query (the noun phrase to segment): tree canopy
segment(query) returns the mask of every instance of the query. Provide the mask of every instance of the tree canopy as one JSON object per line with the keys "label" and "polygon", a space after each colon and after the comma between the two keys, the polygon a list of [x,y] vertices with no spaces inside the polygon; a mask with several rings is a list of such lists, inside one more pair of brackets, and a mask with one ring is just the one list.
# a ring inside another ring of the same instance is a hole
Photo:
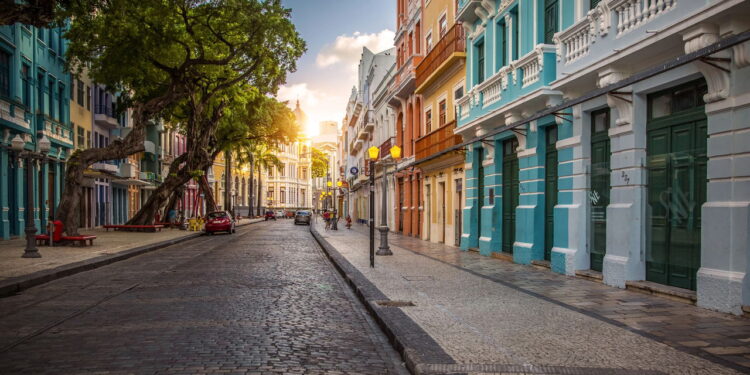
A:
{"label": "tree canopy", "polygon": [[312,162],[312,177],[315,178],[321,177],[325,177],[329,169],[329,159],[327,154],[321,150],[317,148],[313,147],[312,150],[311,160]]}

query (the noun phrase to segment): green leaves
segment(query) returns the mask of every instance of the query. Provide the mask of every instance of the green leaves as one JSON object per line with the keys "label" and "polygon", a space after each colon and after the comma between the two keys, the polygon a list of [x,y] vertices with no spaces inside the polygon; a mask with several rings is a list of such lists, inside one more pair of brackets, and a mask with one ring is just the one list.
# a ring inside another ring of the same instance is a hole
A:
{"label": "green leaves", "polygon": [[315,178],[321,177],[325,177],[329,169],[329,162],[328,155],[322,151],[318,149],[313,147],[312,150],[311,160],[312,162],[312,177]]}

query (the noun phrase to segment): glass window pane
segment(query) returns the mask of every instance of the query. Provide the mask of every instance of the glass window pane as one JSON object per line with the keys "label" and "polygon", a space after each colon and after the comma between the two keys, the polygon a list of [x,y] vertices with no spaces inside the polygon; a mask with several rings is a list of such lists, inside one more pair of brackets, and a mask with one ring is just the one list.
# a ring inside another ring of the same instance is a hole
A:
{"label": "glass window pane", "polygon": [[673,111],[677,112],[693,108],[695,105],[695,91],[693,86],[689,87],[678,90],[675,91],[673,97]]}
{"label": "glass window pane", "polygon": [[651,118],[657,118],[669,115],[672,113],[672,96],[668,93],[651,98]]}

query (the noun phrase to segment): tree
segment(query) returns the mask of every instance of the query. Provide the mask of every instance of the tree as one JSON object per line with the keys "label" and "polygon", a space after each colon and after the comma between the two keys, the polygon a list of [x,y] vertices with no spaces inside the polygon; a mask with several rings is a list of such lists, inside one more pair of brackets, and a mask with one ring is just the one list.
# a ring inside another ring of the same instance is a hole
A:
{"label": "tree", "polygon": [[[66,172],[65,190],[70,192],[79,191],[84,170],[94,162],[122,158],[144,150],[145,124],[156,119],[177,120],[187,139],[187,153],[173,162],[168,176],[130,222],[136,224],[151,223],[155,214],[164,204],[175,189],[208,167],[215,156],[212,152],[218,143],[215,132],[222,118],[243,105],[250,98],[274,93],[289,72],[296,69],[296,60],[304,52],[305,46],[290,20],[289,10],[282,7],[279,0],[168,0],[109,0],[102,3],[96,12],[76,14],[65,37],[71,41],[67,53],[69,64],[74,72],[79,72],[83,66],[88,66],[90,75],[96,82],[129,94],[125,104],[133,107],[133,129],[123,140],[112,142],[109,147],[79,151],[71,155]],[[65,194],[57,210],[57,218],[63,221],[67,234],[74,235],[78,229],[78,194]]]}
{"label": "tree", "polygon": [[271,170],[282,166],[280,159],[275,155],[278,150],[278,148],[264,144],[259,144],[253,151],[253,158],[256,164],[259,176],[258,185],[257,214],[260,215],[263,192],[262,194],[262,173],[263,169]]}
{"label": "tree", "polygon": [[312,150],[311,161],[312,159],[312,177],[314,178],[325,177],[329,169],[329,162],[328,155],[320,149],[313,147]]}

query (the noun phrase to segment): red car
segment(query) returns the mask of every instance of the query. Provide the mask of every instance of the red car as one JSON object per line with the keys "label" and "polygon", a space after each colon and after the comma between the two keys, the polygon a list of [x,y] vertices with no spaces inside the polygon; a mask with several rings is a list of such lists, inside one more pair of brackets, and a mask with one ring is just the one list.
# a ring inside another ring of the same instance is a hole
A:
{"label": "red car", "polygon": [[235,222],[230,213],[226,211],[218,211],[216,212],[212,212],[208,214],[204,230],[206,233],[211,234],[218,232],[224,231],[230,233],[235,233]]}

